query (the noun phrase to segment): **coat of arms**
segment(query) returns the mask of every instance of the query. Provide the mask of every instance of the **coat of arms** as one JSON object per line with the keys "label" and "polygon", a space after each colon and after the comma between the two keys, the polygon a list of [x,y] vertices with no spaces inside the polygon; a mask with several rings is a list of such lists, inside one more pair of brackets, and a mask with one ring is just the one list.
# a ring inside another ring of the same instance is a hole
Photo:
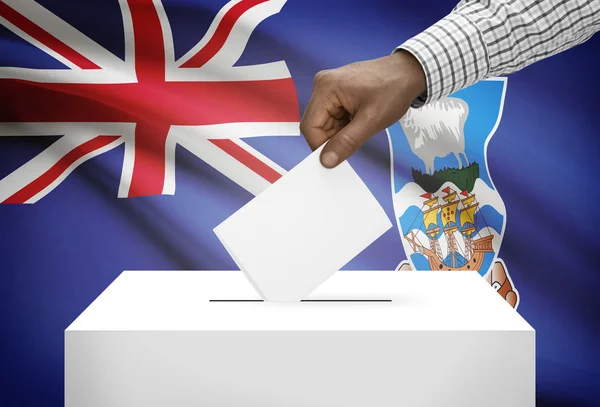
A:
{"label": "coat of arms", "polygon": [[[418,109],[412,109],[397,123],[387,129],[392,153],[392,188],[396,219],[410,267],[416,270],[451,271],[475,271],[484,277],[513,307],[517,306],[519,298],[504,264],[498,257],[506,224],[506,208],[490,177],[486,153],[488,144],[500,122],[506,89],[506,79],[496,78],[483,81]],[[398,267],[408,268],[407,263]]]}

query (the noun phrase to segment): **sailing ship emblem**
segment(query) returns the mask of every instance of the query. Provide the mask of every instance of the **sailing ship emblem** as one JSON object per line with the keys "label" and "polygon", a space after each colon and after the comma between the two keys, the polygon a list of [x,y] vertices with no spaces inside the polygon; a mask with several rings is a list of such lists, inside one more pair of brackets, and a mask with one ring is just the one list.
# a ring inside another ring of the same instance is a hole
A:
{"label": "sailing ship emblem", "polygon": [[507,79],[495,78],[482,81],[450,96],[430,103],[419,109],[412,109],[398,122],[387,129],[391,148],[393,201],[400,237],[407,260],[413,270],[456,271],[475,271],[491,282],[495,281],[491,270],[501,265],[506,277],[502,292],[511,292],[509,301],[514,307],[518,302],[518,295],[502,261],[497,258],[506,226],[506,207],[492,181],[488,168],[487,147],[499,124],[503,108]]}
{"label": "sailing ship emblem", "polygon": [[[428,238],[427,247],[420,241],[418,236],[414,231],[414,224],[409,227],[411,231],[404,237],[410,244],[415,252],[419,252],[422,256],[426,256],[431,270],[465,270],[480,271],[486,253],[494,253],[492,242],[494,237],[487,226],[489,234],[475,238],[473,236],[478,229],[476,216],[479,206],[475,195],[465,191],[461,191],[462,199],[457,197],[457,192],[448,187],[442,191],[446,194],[441,197],[444,203],[440,204],[439,197],[431,193],[421,195],[425,200],[421,209],[423,214],[420,218],[421,223],[418,227],[424,226]],[[445,256],[441,248],[443,243],[447,247]]]}

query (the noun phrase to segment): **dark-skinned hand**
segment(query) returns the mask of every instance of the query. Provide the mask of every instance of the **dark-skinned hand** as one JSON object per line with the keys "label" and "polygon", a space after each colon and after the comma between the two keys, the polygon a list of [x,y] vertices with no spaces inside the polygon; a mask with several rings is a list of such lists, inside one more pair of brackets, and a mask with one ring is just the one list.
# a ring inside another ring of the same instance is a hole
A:
{"label": "dark-skinned hand", "polygon": [[426,90],[426,80],[422,67],[416,58],[406,51],[399,51],[389,56],[369,61],[355,63],[335,69],[322,71],[315,76],[313,92],[302,119],[300,129],[313,151],[329,140],[321,155],[321,163],[328,168],[333,168],[356,152],[369,138],[401,119],[409,109],[413,101]]}

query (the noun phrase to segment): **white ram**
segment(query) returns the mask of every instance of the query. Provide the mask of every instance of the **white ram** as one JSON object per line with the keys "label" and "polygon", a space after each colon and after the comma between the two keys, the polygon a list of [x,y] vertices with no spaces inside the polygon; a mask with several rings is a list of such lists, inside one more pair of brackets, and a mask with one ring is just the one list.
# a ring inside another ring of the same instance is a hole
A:
{"label": "white ram", "polygon": [[410,109],[400,122],[409,143],[411,150],[424,162],[426,173],[432,175],[434,171],[434,161],[436,157],[444,157],[453,153],[458,162],[459,168],[464,167],[460,155],[464,157],[465,165],[470,165],[465,152],[464,127],[469,111],[468,105],[463,99],[446,97],[428,104],[418,109]]}

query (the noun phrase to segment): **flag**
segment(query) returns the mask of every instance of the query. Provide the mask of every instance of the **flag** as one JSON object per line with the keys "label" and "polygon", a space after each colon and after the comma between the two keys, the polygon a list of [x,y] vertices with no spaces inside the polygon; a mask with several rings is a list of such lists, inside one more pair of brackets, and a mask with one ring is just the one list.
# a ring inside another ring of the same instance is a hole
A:
{"label": "flag", "polygon": [[[312,93],[313,78],[318,71],[391,54],[395,47],[449,13],[455,4],[443,1],[418,2],[335,0],[0,0],[0,304],[2,315],[0,405],[63,406],[63,331],[123,270],[236,269],[236,265],[214,235],[212,229],[295,166],[311,152],[297,126]],[[488,144],[465,152],[463,168],[478,160],[480,178],[506,205],[498,230],[504,229],[501,247],[492,246],[496,257],[488,282],[506,291],[509,279],[521,296],[517,311],[537,329],[538,403],[593,405],[598,394],[593,361],[598,354],[592,327],[597,318],[597,208],[600,195],[597,184],[600,121],[594,91],[573,93],[573,89],[599,89],[598,64],[588,57],[600,51],[598,38],[508,77],[503,105],[484,97],[485,86],[474,87],[456,96],[471,106],[465,137],[475,134]],[[349,161],[384,208],[395,226],[348,264],[345,269],[406,269],[402,264],[415,254],[402,232],[395,187],[418,182],[426,187],[429,177],[398,124],[370,139]],[[483,215],[475,224],[496,222],[478,193],[466,209],[460,199],[433,201],[427,219],[431,225],[419,239],[427,247],[429,235],[443,233],[444,221],[433,211],[436,205],[451,204],[448,227],[459,227],[469,239],[471,211]],[[451,156],[434,158],[436,177],[452,176],[459,163]],[[501,117],[491,138],[490,117]],[[485,146],[488,161],[478,157]],[[418,193],[414,205],[424,206]],[[489,397],[500,397],[492,387]]]}
{"label": "flag", "polygon": [[0,181],[0,203],[35,203],[53,190],[81,164],[122,144],[125,152],[118,196],[122,198],[175,193],[175,148],[182,146],[255,195],[282,176],[283,169],[244,142],[242,138],[270,135],[298,135],[299,114],[295,88],[286,64],[282,61],[259,65],[233,66],[242,53],[254,26],[280,10],[285,1],[247,0],[227,3],[217,14],[205,36],[181,58],[175,58],[171,28],[162,3],[149,0],[130,0],[119,3],[124,17],[125,59],[120,59],[34,1],[7,1],[0,4],[0,15],[9,29],[31,43],[35,44],[65,64],[69,69],[37,69],[6,67],[0,70],[0,86],[3,90],[0,118],[0,136],[62,135],[59,140]]}

